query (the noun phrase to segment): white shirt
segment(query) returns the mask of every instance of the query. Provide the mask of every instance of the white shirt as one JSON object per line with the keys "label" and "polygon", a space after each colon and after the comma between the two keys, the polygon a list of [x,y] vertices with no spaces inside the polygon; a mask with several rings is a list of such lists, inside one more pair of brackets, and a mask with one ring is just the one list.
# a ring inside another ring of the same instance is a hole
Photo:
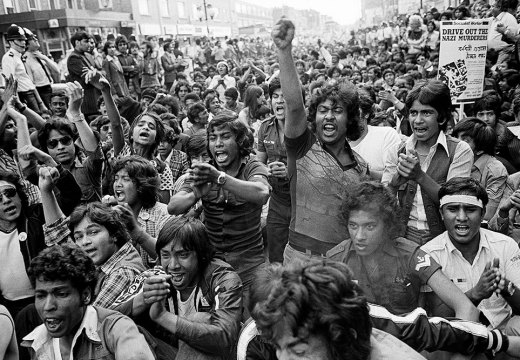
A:
{"label": "white shirt", "polygon": [[365,137],[356,145],[351,144],[351,148],[361,156],[369,165],[369,170],[373,170],[381,173],[384,169],[385,163],[391,151],[401,143],[401,139],[396,130],[390,127],[382,127],[367,125],[368,131]]}
{"label": "white shirt", "polygon": [[[426,252],[441,265],[444,272],[464,293],[474,287],[475,287],[487,263],[495,258],[499,259],[499,270],[506,278],[514,283],[520,283],[520,249],[515,241],[511,238],[502,234],[485,229],[480,229],[480,242],[477,254],[471,265],[453,244],[449,237],[447,231],[433,239],[420,248]],[[490,322],[493,328],[503,329],[512,315],[512,311],[509,305],[503,297],[494,293],[490,298],[482,300],[478,307]]]}
{"label": "white shirt", "polygon": [[[0,262],[1,266],[0,275],[0,291],[3,297],[12,301],[28,298],[34,296],[34,290],[27,275],[24,260],[20,248],[18,229],[14,229],[11,233],[6,234],[0,231]],[[27,235],[23,232],[20,236],[25,236],[27,242]]]}
{"label": "white shirt", "polygon": [[[469,145],[463,141],[460,141],[455,150],[455,154],[452,162],[448,170],[447,179],[448,180],[454,177],[470,177],[473,161],[473,153]],[[423,201],[421,186],[418,186],[410,214],[408,225],[416,228],[420,230],[429,230]],[[441,130],[435,144],[431,147],[429,152],[425,159],[421,159],[421,169],[426,172],[437,150],[446,152],[449,157],[446,135]],[[389,152],[385,165],[385,169],[383,174],[382,183],[388,186],[397,170],[399,143],[395,148]],[[406,143],[406,154],[416,147],[417,141],[413,133],[408,139]]]}

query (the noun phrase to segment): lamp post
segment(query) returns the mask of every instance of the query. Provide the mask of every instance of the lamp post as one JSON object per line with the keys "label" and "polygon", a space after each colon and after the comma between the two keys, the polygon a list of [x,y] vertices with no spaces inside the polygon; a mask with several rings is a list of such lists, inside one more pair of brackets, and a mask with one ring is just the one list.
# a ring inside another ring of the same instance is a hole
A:
{"label": "lamp post", "polygon": [[208,15],[210,19],[214,18],[216,14],[216,10],[215,9],[211,4],[206,2],[206,0],[203,0],[203,3],[204,13],[202,13],[201,5],[197,7],[199,20],[200,21],[202,22],[204,17],[206,23],[207,31],[209,37],[210,32],[209,30]]}

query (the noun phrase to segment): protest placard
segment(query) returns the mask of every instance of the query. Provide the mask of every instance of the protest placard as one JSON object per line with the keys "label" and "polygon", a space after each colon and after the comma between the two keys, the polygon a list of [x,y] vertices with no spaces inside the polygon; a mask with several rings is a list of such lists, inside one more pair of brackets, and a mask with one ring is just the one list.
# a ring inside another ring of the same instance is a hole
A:
{"label": "protest placard", "polygon": [[473,102],[482,96],[485,71],[487,44],[487,36],[489,28],[489,20],[471,19],[473,20],[447,21],[442,21],[440,28],[440,50],[439,57],[438,78],[448,85],[450,89],[453,104],[461,104]]}

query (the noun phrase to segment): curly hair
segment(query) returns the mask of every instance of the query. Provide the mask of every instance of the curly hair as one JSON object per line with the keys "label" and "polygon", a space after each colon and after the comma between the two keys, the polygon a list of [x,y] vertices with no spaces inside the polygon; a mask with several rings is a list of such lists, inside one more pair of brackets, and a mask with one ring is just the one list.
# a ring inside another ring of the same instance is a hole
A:
{"label": "curly hair", "polygon": [[[213,120],[208,124],[207,131],[207,142],[209,147],[211,133],[217,128],[228,127],[235,136],[235,139],[239,149],[240,156],[243,157],[248,156],[252,152],[254,140],[253,135],[249,129],[238,119],[235,113],[229,112],[222,112],[213,118]],[[208,153],[212,158],[213,156],[208,147]]]}
{"label": "curly hair", "polygon": [[155,120],[155,125],[156,135],[154,143],[151,146],[150,153],[153,154],[157,148],[164,137],[165,131],[163,123],[160,117],[156,113],[152,112],[145,111],[145,112],[136,117],[132,123],[129,130],[129,142],[131,146],[134,140],[133,139],[133,133],[134,129],[141,119],[145,116],[149,116]]}
{"label": "curly hair", "polygon": [[197,219],[189,217],[172,217],[165,223],[159,232],[155,248],[158,255],[162,249],[171,243],[173,247],[178,241],[184,249],[188,251],[196,251],[199,269],[199,273],[203,273],[213,258],[215,253],[214,248],[209,239],[207,231],[203,223]]}
{"label": "curly hair", "polygon": [[118,212],[113,210],[109,205],[96,202],[84,204],[77,207],[70,216],[69,225],[69,229],[73,235],[74,230],[85,217],[89,218],[91,222],[98,224],[105,227],[110,235],[115,238],[115,243],[118,248],[120,248],[130,240],[130,236]]}
{"label": "curly hair", "polygon": [[[346,264],[327,260],[291,264],[285,267],[274,264],[260,270],[256,277],[264,280],[261,286],[251,286],[252,297],[256,302],[252,315],[259,330],[273,342],[281,337],[285,328],[289,328],[294,336],[304,340],[314,335],[322,335],[334,360],[346,359],[361,360],[368,359],[371,350],[370,339],[372,328],[367,302],[360,288],[353,280],[352,273]],[[258,296],[259,291],[264,292],[263,296]]]}
{"label": "curly hair", "polygon": [[192,92],[192,89],[188,82],[183,80],[179,80],[181,81],[178,81],[174,89],[174,93],[177,97],[179,92],[181,88],[182,87],[186,87],[188,91],[186,92],[188,93]]}
{"label": "curly hair", "polygon": [[[81,293],[86,289],[90,289],[91,294],[93,295],[97,279],[97,272],[93,261],[86,253],[76,246],[66,244],[64,245],[55,245],[40,252],[31,262],[28,273],[31,283],[35,288],[36,280],[51,281],[70,281],[71,285]],[[92,295],[90,301],[94,300]]]}
{"label": "curly hair", "polygon": [[[177,131],[173,128],[169,126],[165,126],[165,135],[163,139],[163,141],[168,143],[169,144],[174,148],[177,144],[180,138],[180,131]],[[177,130],[181,130],[178,128],[177,126]]]}
{"label": "curly hair", "polygon": [[446,131],[449,122],[451,122],[453,117],[451,112],[452,104],[449,87],[440,80],[426,80],[418,82],[408,94],[405,102],[407,109],[411,109],[414,102],[417,101],[424,105],[428,105],[434,108],[438,113],[437,123],[439,123],[439,127],[442,131]]}
{"label": "curly hair", "polygon": [[340,105],[345,109],[347,116],[347,133],[346,135],[349,140],[356,140],[360,137],[361,133],[359,106],[359,98],[357,89],[353,84],[347,83],[327,82],[319,88],[310,100],[308,119],[312,126],[314,132],[316,129],[316,119],[317,109],[319,105],[328,100],[332,101],[333,105]]}
{"label": "curly hair", "polygon": [[345,191],[343,195],[343,200],[341,212],[344,219],[348,224],[352,211],[364,210],[373,213],[377,218],[382,219],[385,225],[387,235],[389,239],[393,239],[397,237],[402,233],[403,225],[400,219],[401,210],[395,197],[384,185],[379,182],[369,181],[363,181],[347,192]]}
{"label": "curly hair", "polygon": [[157,171],[153,165],[147,160],[137,155],[131,155],[118,160],[114,164],[112,172],[113,175],[111,185],[112,189],[115,181],[115,176],[120,170],[125,169],[135,185],[139,200],[144,208],[151,208],[156,204],[158,197],[158,191],[160,183]]}

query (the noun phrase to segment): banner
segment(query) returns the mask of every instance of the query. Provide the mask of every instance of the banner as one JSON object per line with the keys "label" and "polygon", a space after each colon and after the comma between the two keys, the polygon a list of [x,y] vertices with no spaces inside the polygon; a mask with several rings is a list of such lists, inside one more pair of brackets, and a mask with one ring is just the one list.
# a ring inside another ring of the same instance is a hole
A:
{"label": "banner", "polygon": [[440,50],[439,57],[438,78],[448,85],[450,89],[453,104],[460,104],[473,102],[482,96],[483,87],[484,81],[489,24],[489,20],[472,19],[474,20],[446,21],[441,21],[440,32]]}

